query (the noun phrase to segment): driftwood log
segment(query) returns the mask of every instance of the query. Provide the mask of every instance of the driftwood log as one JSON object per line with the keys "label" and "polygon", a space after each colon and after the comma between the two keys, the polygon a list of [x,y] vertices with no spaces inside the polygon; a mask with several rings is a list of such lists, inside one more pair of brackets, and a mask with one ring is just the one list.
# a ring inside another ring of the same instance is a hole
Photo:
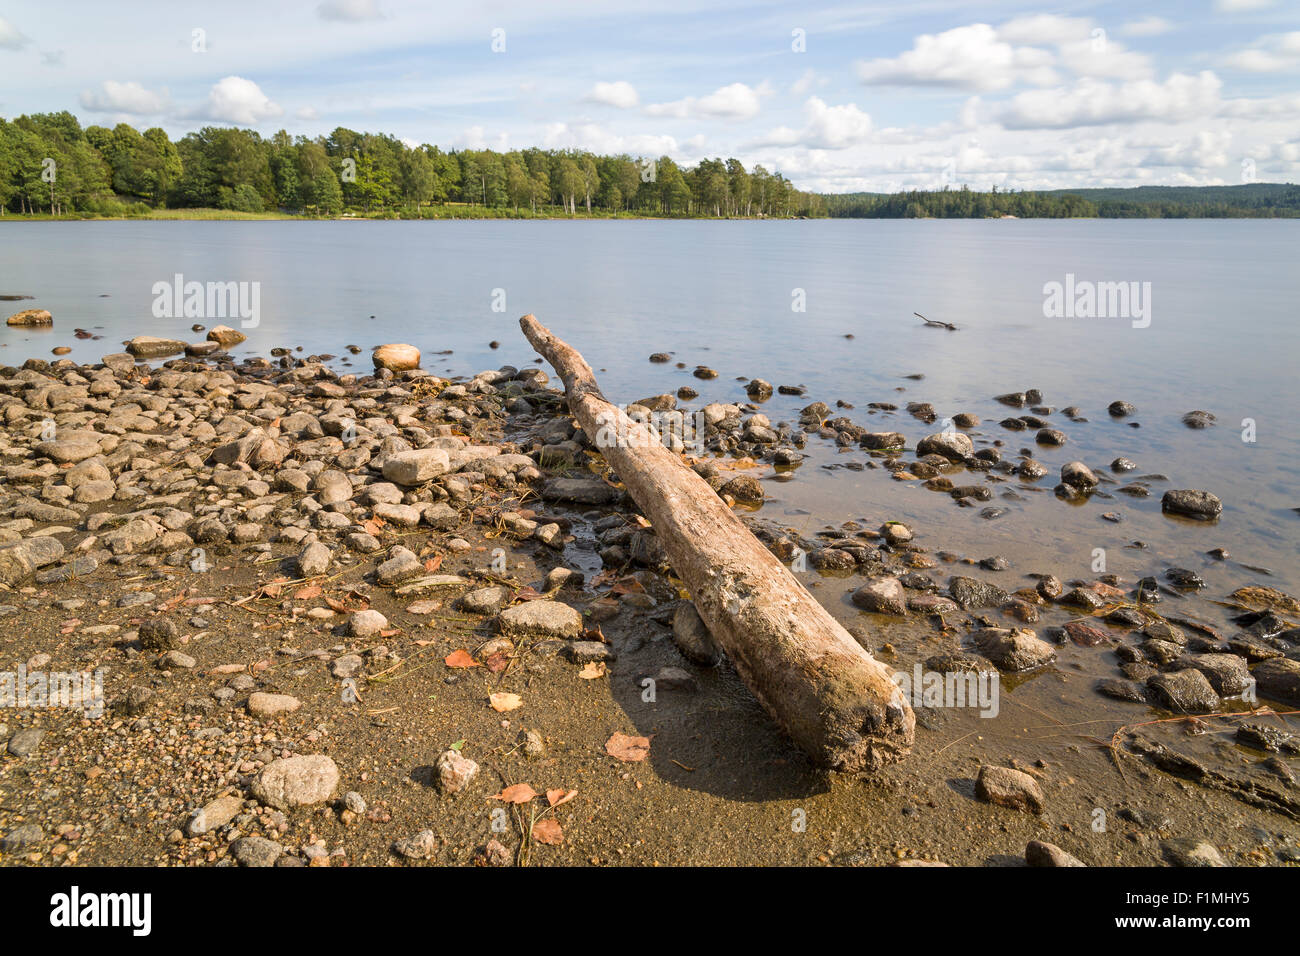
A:
{"label": "driftwood log", "polygon": [[723,502],[712,488],[651,432],[604,398],[588,364],[575,349],[555,337],[530,314],[519,320],[525,336],[563,380],[571,413],[614,470],[651,524],[678,577],[686,584],[702,619],[749,689],[795,744],[820,766],[844,772],[871,772],[907,753],[913,741],[915,717],[886,666],[869,655]]}

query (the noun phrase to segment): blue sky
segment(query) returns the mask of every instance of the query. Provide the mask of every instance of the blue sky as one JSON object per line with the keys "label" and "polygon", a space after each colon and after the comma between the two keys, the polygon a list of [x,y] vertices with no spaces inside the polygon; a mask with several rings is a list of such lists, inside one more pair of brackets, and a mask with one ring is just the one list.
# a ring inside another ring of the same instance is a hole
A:
{"label": "blue sky", "polygon": [[1189,0],[1185,3],[955,3],[936,1],[818,4],[674,0],[418,3],[395,0],[121,3],[0,0],[0,116],[70,108],[85,124],[161,126],[174,136],[210,123],[317,136],[341,125],[449,147],[572,147],[696,161],[705,156],[732,156],[780,170],[802,188],[833,191],[933,188],[948,184],[1026,188],[1300,181],[1300,4],[1278,0]]}

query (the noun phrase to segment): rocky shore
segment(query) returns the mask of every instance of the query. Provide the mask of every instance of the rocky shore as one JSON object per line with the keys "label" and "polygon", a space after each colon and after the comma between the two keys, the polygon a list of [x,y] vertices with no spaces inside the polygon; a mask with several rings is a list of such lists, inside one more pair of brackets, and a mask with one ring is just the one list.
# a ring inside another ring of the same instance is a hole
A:
{"label": "rocky shore", "polygon": [[[375,374],[339,373],[323,356],[234,360],[223,349],[235,341],[136,341],[93,365],[34,360],[0,371],[0,667],[27,673],[103,671],[103,716],[81,708],[0,709],[0,862],[291,865],[415,862],[976,862],[997,846],[1032,865],[1079,865],[1072,853],[1036,837],[1037,819],[1073,801],[1033,761],[984,750],[968,787],[939,796],[944,751],[918,740],[917,755],[874,786],[901,788],[905,805],[927,806],[932,817],[954,801],[972,849],[963,852],[960,831],[932,821],[909,846],[881,841],[866,851],[845,836],[862,801],[899,802],[899,794],[844,792],[850,781],[826,782],[764,722],[670,572],[652,531],[538,367],[505,367],[447,380],[419,369],[419,351],[388,344],[375,352]],[[901,431],[871,430],[812,401],[793,423],[770,421],[759,404],[774,393],[758,378],[745,384],[751,402],[702,407],[704,452],[691,460],[696,471],[736,508],[745,509],[757,536],[805,576],[872,653],[901,670],[919,661],[938,674],[997,670],[1008,682],[1059,673],[1083,650],[1115,662],[1090,690],[1094,698],[1171,718],[1300,706],[1300,604],[1266,586],[1216,596],[1233,607],[1229,633],[1166,605],[1206,587],[1193,569],[1127,582],[1114,573],[1064,580],[1043,568],[1022,586],[999,586],[998,557],[967,558],[927,544],[928,532],[894,520],[802,535],[757,510],[766,497],[761,477],[782,480],[822,441],[854,453],[842,466],[912,481],[996,520],[995,494],[1033,485],[1048,474],[1031,447],[1004,454],[1001,440],[977,445],[967,433],[982,423],[970,412],[910,441]],[[1131,733],[1116,744],[1148,774],[1173,773],[1264,819],[1286,821],[1271,861],[1299,858],[1300,793],[1292,776],[1300,741],[1278,720],[1235,720],[1230,727],[1252,760],[1211,761],[1149,733]],[[826,790],[833,820],[818,842],[728,851],[703,838],[693,849],[647,832],[645,806],[739,823],[749,801],[781,815]],[[1087,862],[1187,862],[1222,857],[1201,832],[1137,825],[1157,836],[1081,857]],[[1060,468],[1054,496],[1148,495],[1160,476],[1126,477],[1133,463],[1117,458],[1108,473],[1073,460]],[[1069,442],[1039,394],[997,396],[1023,410],[999,425],[1008,432],[1031,431],[1038,447]],[[1199,489],[1164,492],[1171,514],[1213,521],[1223,504]],[[695,390],[648,397],[636,414],[666,413]],[[957,726],[939,710],[917,714],[937,740]],[[938,415],[923,402],[905,409],[920,425]],[[1108,410],[1117,419],[1135,410],[1119,401]]]}

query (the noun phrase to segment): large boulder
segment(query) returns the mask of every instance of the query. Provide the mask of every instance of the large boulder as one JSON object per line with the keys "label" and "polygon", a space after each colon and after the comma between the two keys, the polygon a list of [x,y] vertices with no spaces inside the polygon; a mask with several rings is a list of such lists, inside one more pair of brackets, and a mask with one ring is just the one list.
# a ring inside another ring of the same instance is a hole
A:
{"label": "large boulder", "polygon": [[968,436],[959,432],[941,432],[923,438],[917,445],[916,452],[919,457],[931,454],[937,454],[952,461],[962,461],[969,457],[973,454],[973,442]]}
{"label": "large boulder", "polygon": [[48,310],[40,309],[26,309],[9,316],[5,323],[10,326],[33,327],[47,327],[53,325],[52,315]]}
{"label": "large boulder", "polygon": [[340,779],[339,769],[332,759],[323,755],[301,755],[276,760],[264,767],[252,784],[251,793],[258,801],[273,808],[283,810],[326,802],[334,794]]}
{"label": "large boulder", "polygon": [[137,336],[129,341],[126,345],[126,351],[138,358],[146,358],[159,357],[183,353],[188,343],[178,340],[167,339],[151,336]]}
{"label": "large boulder", "polygon": [[377,347],[374,351],[372,357],[375,369],[387,369],[395,372],[400,371],[413,370],[419,367],[421,356],[419,349],[414,346],[406,344],[388,344]]}
{"label": "large boulder", "polygon": [[398,485],[413,486],[422,484],[447,472],[450,466],[449,452],[444,449],[436,448],[426,448],[396,453],[385,460],[382,469],[384,478]]}
{"label": "large boulder", "polygon": [[582,631],[582,616],[576,609],[557,601],[537,600],[526,602],[506,609],[498,615],[497,623],[502,634],[517,642],[528,638],[577,639]]}
{"label": "large boulder", "polygon": [[209,341],[216,343],[224,348],[239,344],[245,341],[247,337],[241,332],[229,326],[221,325],[211,328],[206,337]]}
{"label": "large boulder", "polygon": [[1221,514],[1223,506],[1219,498],[1208,491],[1185,489],[1167,491],[1162,498],[1162,508],[1164,512],[1202,520],[1213,520]]}

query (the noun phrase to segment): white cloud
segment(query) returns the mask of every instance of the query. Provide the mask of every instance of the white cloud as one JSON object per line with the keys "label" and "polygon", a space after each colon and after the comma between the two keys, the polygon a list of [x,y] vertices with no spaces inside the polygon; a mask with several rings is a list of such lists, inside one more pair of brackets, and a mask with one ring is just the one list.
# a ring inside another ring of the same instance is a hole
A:
{"label": "white cloud", "polygon": [[1089,36],[1093,22],[1084,18],[1072,18],[1049,14],[1039,14],[1016,18],[1001,25],[997,30],[997,36],[1006,42],[1036,45],[1052,44],[1058,45]]}
{"label": "white cloud", "polygon": [[545,125],[543,136],[543,147],[551,149],[580,149],[606,155],[626,154],[644,156],[679,155],[679,143],[674,137],[666,135],[619,135],[595,123],[568,124],[560,122]]}
{"label": "white cloud", "polygon": [[1203,71],[1195,76],[1175,73],[1163,82],[1143,80],[1119,84],[1109,84],[1089,78],[1080,79],[1072,88],[1026,91],[1013,97],[999,119],[1009,129],[1056,129],[1148,120],[1170,123],[1212,115],[1222,106],[1219,94],[1222,83],[1213,72]]}
{"label": "white cloud", "polygon": [[0,49],[18,50],[23,48],[29,41],[20,31],[4,18],[0,16]]}
{"label": "white cloud", "polygon": [[315,120],[319,118],[319,114],[317,110],[310,106],[303,106],[295,111],[295,115],[298,119],[310,121]]}
{"label": "white cloud", "polygon": [[1262,36],[1256,40],[1254,46],[1227,56],[1223,61],[1225,66],[1249,72],[1265,73],[1286,72],[1300,69],[1300,30],[1287,33]]}
{"label": "white cloud", "polygon": [[1004,89],[1022,80],[1042,86],[1057,79],[1051,68],[1054,58],[1050,52],[1032,47],[1016,47],[1000,38],[998,32],[987,24],[974,24],[935,34],[922,34],[916,38],[913,48],[895,58],[860,61],[857,65],[858,76],[865,83],[873,85],[898,85],[935,86],[984,91]]}
{"label": "white cloud", "polygon": [[798,95],[804,95],[809,91],[817,80],[817,74],[812,68],[808,68],[791,87],[791,93]]}
{"label": "white cloud", "polygon": [[588,101],[610,106],[620,109],[630,109],[638,106],[639,98],[636,89],[629,83],[624,80],[614,82],[597,82],[584,98]]}
{"label": "white cloud", "polygon": [[168,108],[168,98],[165,92],[156,93],[147,89],[137,82],[121,82],[105,80],[98,91],[84,91],[80,97],[81,105],[87,109],[98,112],[111,112],[142,115],[148,115],[161,113]]}
{"label": "white cloud", "polygon": [[282,115],[283,109],[267,97],[255,82],[238,76],[227,76],[211,87],[206,103],[196,111],[195,116],[242,125],[255,125],[264,120]]}
{"label": "white cloud", "polygon": [[1269,8],[1275,4],[1276,0],[1216,0],[1215,7],[1217,11],[1230,13],[1255,11]]}
{"label": "white cloud", "polygon": [[1121,35],[1132,37],[1144,37],[1162,35],[1172,30],[1173,26],[1168,20],[1157,16],[1149,16],[1140,20],[1132,21],[1123,24],[1119,31]]}
{"label": "white cloud", "polygon": [[479,124],[466,129],[458,136],[453,139],[452,145],[456,147],[474,150],[483,150],[506,151],[509,138],[508,132],[501,132],[489,137],[484,127]]}
{"label": "white cloud", "polygon": [[818,97],[810,97],[804,107],[806,125],[798,131],[785,127],[778,127],[753,145],[784,146],[799,146],[811,149],[841,150],[863,142],[871,135],[871,118],[852,103],[831,107]]}
{"label": "white cloud", "polygon": [[320,19],[350,22],[358,22],[382,19],[384,14],[379,10],[377,0],[327,0],[318,5],[317,10]]}
{"label": "white cloud", "polygon": [[765,84],[753,87],[737,82],[723,87],[704,97],[688,97],[675,101],[646,106],[646,113],[652,116],[682,118],[694,117],[732,119],[748,119],[757,115],[761,106],[761,97],[770,93],[770,88]]}
{"label": "white cloud", "polygon": [[1175,167],[1216,168],[1228,165],[1233,161],[1226,152],[1233,136],[1228,131],[1200,131],[1191,140],[1162,145],[1155,148],[1139,161],[1143,167]]}

